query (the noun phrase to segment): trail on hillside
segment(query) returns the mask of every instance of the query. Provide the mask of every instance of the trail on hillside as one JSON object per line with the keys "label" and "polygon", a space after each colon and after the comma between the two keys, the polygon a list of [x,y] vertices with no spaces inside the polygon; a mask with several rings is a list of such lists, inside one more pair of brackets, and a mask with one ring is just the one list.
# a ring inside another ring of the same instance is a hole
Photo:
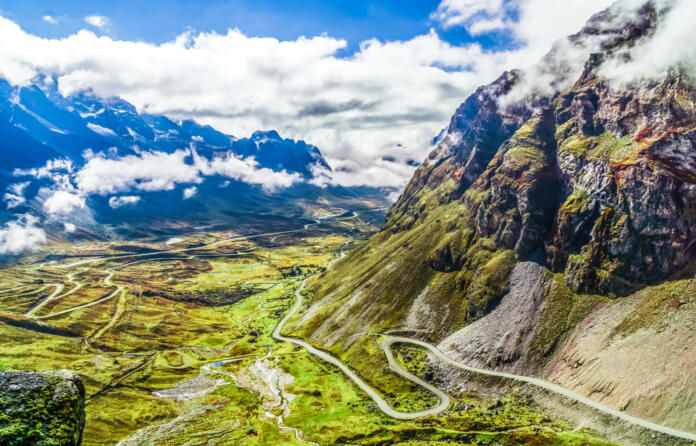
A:
{"label": "trail on hillside", "polygon": [[[482,375],[496,377],[526,383],[565,397],[585,405],[600,412],[619,419],[629,424],[674,437],[692,441],[696,441],[696,434],[668,427],[633,416],[607,406],[556,384],[537,378],[469,366],[453,359],[431,344],[416,339],[394,336],[388,337],[380,344],[392,371],[438,396],[440,403],[434,407],[424,411],[407,413],[394,410],[374,389],[367,384],[354,372],[333,356],[312,346],[306,342],[299,339],[283,336],[281,332],[286,322],[301,308],[303,300],[301,293],[307,284],[308,276],[296,291],[296,303],[280,322],[273,333],[273,338],[280,341],[289,342],[302,347],[316,356],[336,366],[370,397],[386,415],[399,419],[413,419],[441,413],[449,407],[450,401],[446,394],[403,369],[394,358],[390,347],[395,344],[408,344],[425,348],[437,359],[451,366]],[[345,256],[345,244],[341,249],[339,259]],[[331,266],[336,259],[327,266],[327,271]]]}

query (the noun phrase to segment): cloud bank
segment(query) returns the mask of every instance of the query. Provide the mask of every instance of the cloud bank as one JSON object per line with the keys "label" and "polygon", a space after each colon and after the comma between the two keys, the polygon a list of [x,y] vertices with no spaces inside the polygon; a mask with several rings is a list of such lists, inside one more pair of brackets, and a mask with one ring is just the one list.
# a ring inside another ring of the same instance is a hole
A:
{"label": "cloud bank", "polygon": [[[473,89],[496,78],[503,70],[532,63],[547,50],[554,39],[577,29],[592,11],[606,5],[608,0],[563,1],[563,15],[574,23],[549,20],[550,15],[544,8],[559,11],[555,1],[531,1],[523,2],[442,2],[442,23],[455,27],[465,22],[445,18],[459,8],[467,13],[484,10],[481,20],[499,17],[503,27],[513,27],[516,49],[486,51],[476,42],[456,47],[442,39],[435,30],[403,41],[366,40],[352,56],[341,56],[347,41],[326,35],[283,41],[273,38],[249,37],[236,28],[221,34],[214,32],[187,32],[162,45],[120,40],[83,30],[62,39],[44,39],[27,33],[10,20],[0,17],[0,38],[14,44],[0,47],[0,74],[15,83],[28,83],[36,74],[52,75],[65,95],[89,87],[102,95],[123,97],[142,111],[180,118],[192,118],[233,135],[245,135],[259,129],[276,129],[294,139],[304,139],[319,147],[333,166],[351,166],[340,175],[344,183],[402,187],[414,171],[408,160],[422,161],[430,150],[431,139],[445,126],[454,110]],[[505,12],[511,5],[519,8],[519,21],[507,17]],[[396,160],[392,163],[377,163],[385,154]],[[479,33],[488,32],[478,19]],[[89,24],[97,26],[103,23],[92,19]]]}
{"label": "cloud bank", "polygon": [[[48,179],[53,184],[39,190],[39,198],[43,203],[43,210],[50,216],[54,217],[69,214],[73,211],[86,208],[86,199],[91,195],[109,196],[109,207],[116,208],[137,203],[141,198],[132,192],[170,191],[181,185],[189,185],[183,192],[183,199],[193,198],[199,190],[193,185],[201,183],[206,176],[220,176],[260,186],[269,193],[280,187],[287,187],[303,180],[300,175],[284,171],[277,172],[267,168],[261,168],[253,158],[242,158],[231,153],[210,159],[198,155],[193,147],[169,153],[156,151],[146,151],[117,158],[109,158],[105,153],[90,154],[87,163],[77,170],[68,160],[51,160],[43,167],[25,170],[16,170],[13,175],[24,178]],[[11,184],[4,198],[9,208],[19,206],[26,201],[22,194],[29,182]]]}
{"label": "cloud bank", "polygon": [[[452,113],[473,89],[496,78],[505,69],[531,67],[549,50],[555,40],[578,31],[592,14],[608,7],[614,0],[443,0],[430,17],[434,29],[404,41],[366,40],[351,56],[341,56],[348,42],[328,35],[301,37],[295,40],[252,37],[235,28],[225,33],[188,31],[163,44],[119,40],[84,30],[61,39],[44,39],[26,32],[10,20],[0,17],[0,38],[14,43],[0,47],[0,74],[16,84],[29,83],[37,74],[52,75],[65,95],[89,87],[103,96],[119,95],[144,112],[168,115],[175,119],[192,118],[232,135],[247,135],[258,129],[275,129],[294,139],[304,139],[319,147],[336,171],[336,179],[346,185],[365,184],[401,188],[413,173],[413,164],[426,158],[433,137],[446,125]],[[689,17],[694,17],[696,5],[691,0],[655,0],[680,12],[669,15],[669,25],[650,43],[636,48],[631,63],[607,68],[619,79],[637,72],[658,75],[666,66],[694,63],[693,45],[684,44],[692,37]],[[503,49],[485,50],[476,42],[455,46],[442,39],[436,30],[463,27],[474,37],[493,33],[506,44]],[[261,171],[240,172],[240,161],[232,159],[206,167],[212,170],[235,172],[229,176],[240,179],[263,176]],[[90,19],[90,26],[108,27],[108,18]],[[290,176],[275,176],[272,182],[281,185],[293,182]],[[139,188],[163,186],[136,179]],[[174,178],[156,178],[169,186]],[[637,4],[640,0],[624,0],[628,4]],[[179,166],[177,159],[167,160]]]}

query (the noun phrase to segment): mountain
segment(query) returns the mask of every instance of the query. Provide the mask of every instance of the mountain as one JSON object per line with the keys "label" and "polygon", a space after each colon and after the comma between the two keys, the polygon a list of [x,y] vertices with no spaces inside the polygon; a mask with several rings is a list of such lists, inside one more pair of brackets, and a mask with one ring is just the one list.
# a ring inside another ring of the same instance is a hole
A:
{"label": "mountain", "polygon": [[[534,68],[505,72],[496,81],[475,91],[457,109],[443,138],[417,171],[388,214],[383,229],[314,283],[308,293],[313,299],[294,324],[294,333],[336,353],[367,378],[380,379],[373,359],[381,353],[372,335],[383,333],[404,333],[436,343],[453,357],[474,365],[535,375],[552,380],[613,407],[673,427],[695,431],[694,417],[696,375],[682,373],[696,367],[696,348],[689,338],[696,328],[694,316],[696,301],[696,91],[694,81],[684,67],[674,67],[656,78],[647,77],[629,81],[615,80],[607,70],[613,62],[629,63],[633,50],[651,41],[668,10],[651,2],[620,2],[593,17],[580,32],[560,42]],[[440,378],[454,383],[472,378],[448,376]]]}
{"label": "mountain", "polygon": [[[239,224],[241,220],[261,220],[251,215],[300,215],[312,200],[322,201],[325,206],[377,207],[386,205],[386,193],[376,188],[345,188],[330,184],[331,168],[317,147],[302,141],[282,138],[276,131],[257,131],[248,138],[237,138],[191,120],[173,121],[165,116],[140,113],[133,105],[118,97],[103,98],[88,90],[64,97],[48,78],[38,78],[32,86],[13,86],[0,78],[0,154],[4,162],[0,165],[0,196],[4,197],[0,221],[14,221],[18,215],[33,214],[53,239],[108,238],[117,233],[124,237],[180,228],[182,223],[189,227]],[[68,228],[79,227],[82,231],[64,231]]]}
{"label": "mountain", "polygon": [[[166,117],[139,113],[133,105],[118,97],[102,98],[88,90],[64,98],[53,84],[46,86],[33,85],[15,87],[0,78],[0,108],[2,129],[5,143],[2,148],[8,162],[2,164],[5,171],[9,168],[37,167],[56,157],[64,157],[79,165],[84,164],[84,151],[89,150],[93,153],[109,151],[111,156],[125,156],[148,150],[171,152],[194,145],[198,153],[209,158],[222,154],[232,153],[241,157],[253,157],[260,167],[300,174],[305,178],[313,178],[312,168],[331,169],[317,148],[304,142],[281,138],[276,131],[256,132],[249,138],[239,139],[190,120],[175,122]],[[28,144],[32,150],[19,150]],[[31,159],[25,160],[26,152],[31,153]]]}

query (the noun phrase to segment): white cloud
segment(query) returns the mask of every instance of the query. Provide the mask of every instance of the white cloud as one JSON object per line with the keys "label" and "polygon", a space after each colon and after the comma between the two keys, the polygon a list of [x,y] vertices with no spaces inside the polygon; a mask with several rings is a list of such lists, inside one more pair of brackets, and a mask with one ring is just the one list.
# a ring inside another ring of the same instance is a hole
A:
{"label": "white cloud", "polygon": [[109,206],[114,209],[120,207],[137,203],[141,200],[139,196],[114,196],[109,199]]}
{"label": "white cloud", "polygon": [[198,191],[197,187],[193,186],[186,188],[183,191],[183,198],[184,200],[189,199],[196,195]]}
{"label": "white cloud", "polygon": [[53,192],[43,203],[43,209],[50,214],[67,214],[71,212],[75,209],[82,209],[86,207],[86,201],[84,197],[78,193],[66,190],[58,190]]}
{"label": "white cloud", "polygon": [[108,17],[99,15],[89,15],[84,18],[84,22],[92,26],[103,30],[107,28],[110,22]]}
{"label": "white cloud", "polygon": [[474,36],[488,33],[498,30],[503,30],[508,26],[504,19],[500,17],[495,18],[479,20],[471,24],[468,28],[469,32]]}
{"label": "white cloud", "polygon": [[[469,0],[451,3],[451,8],[464,5],[462,17],[480,18],[472,29],[481,33],[504,25],[512,29],[520,48],[487,53],[477,43],[455,46],[441,39],[435,31],[404,41],[385,42],[374,39],[362,42],[355,54],[346,58],[338,53],[347,47],[346,41],[325,35],[282,41],[272,38],[249,37],[235,29],[222,34],[187,32],[163,44],[116,40],[84,30],[61,39],[44,39],[27,33],[10,20],[0,17],[0,38],[14,43],[0,48],[0,74],[19,84],[28,82],[37,74],[52,75],[64,94],[90,87],[103,96],[120,95],[142,111],[166,114],[174,118],[192,118],[230,134],[243,136],[261,128],[272,128],[289,137],[306,140],[319,147],[329,159],[355,167],[337,176],[349,183],[401,187],[415,169],[405,164],[410,158],[420,162],[429,152],[429,142],[447,123],[452,113],[473,89],[495,79],[503,70],[531,64],[548,49],[555,38],[577,31],[590,13],[608,4],[610,0],[526,0],[481,2]],[[375,163],[387,154],[399,161],[378,167],[384,174],[363,175],[363,171],[376,171]],[[512,20],[504,11],[509,5],[519,5],[519,21]]]}
{"label": "white cloud", "polygon": [[18,254],[28,250],[34,249],[40,244],[46,242],[47,238],[44,230],[36,226],[37,218],[28,214],[19,216],[16,221],[7,222],[4,226],[0,227],[0,254]]}
{"label": "white cloud", "polygon": [[26,200],[23,194],[25,189],[31,182],[22,182],[20,183],[15,183],[8,186],[8,191],[3,197],[3,199],[6,203],[7,209],[12,209],[24,204]]}
{"label": "white cloud", "polygon": [[302,180],[298,174],[284,171],[277,172],[267,168],[259,168],[257,162],[252,158],[243,159],[229,152],[226,156],[217,157],[210,161],[194,154],[195,164],[196,168],[204,175],[219,175],[252,184],[260,185],[269,192],[279,187],[287,187]]}
{"label": "white cloud", "polygon": [[25,169],[16,169],[12,172],[14,176],[31,176],[39,179],[54,178],[57,172],[72,173],[74,168],[72,162],[66,159],[52,159],[54,160],[49,160],[45,166],[39,168]]}
{"label": "white cloud", "polygon": [[667,10],[661,15],[658,26],[653,36],[636,44],[626,53],[617,54],[615,58],[607,60],[601,68],[601,74],[605,77],[620,83],[627,83],[642,79],[660,79],[670,70],[678,67],[696,80],[696,47],[692,43],[696,34],[693,24],[693,19],[696,15],[696,3],[692,0],[658,0],[659,5]]}
{"label": "white cloud", "polygon": [[470,28],[479,23],[485,23],[494,24],[494,26],[483,27],[488,31],[505,27],[504,21],[510,9],[509,3],[502,0],[442,0],[437,9],[430,16],[431,20],[439,22],[444,28],[448,28],[456,26],[466,26],[469,31],[473,34],[478,34]]}
{"label": "white cloud", "polygon": [[75,232],[76,228],[76,225],[68,222],[65,222],[64,225],[64,231],[67,233],[71,233]]}
{"label": "white cloud", "polygon": [[81,170],[76,173],[75,181],[78,189],[85,194],[99,194],[103,195],[124,192],[135,189],[145,191],[172,190],[177,183],[197,183],[201,181],[198,170],[192,165],[186,163],[186,159],[190,156],[189,150],[179,150],[170,154],[163,152],[144,152],[137,155],[130,155],[115,159],[106,158],[104,154],[94,155]]}
{"label": "white cloud", "polygon": [[578,31],[593,14],[610,6],[616,0],[442,0],[436,11],[430,17],[446,29],[455,26],[464,26],[473,36],[493,31],[506,31],[522,45],[519,69],[535,62],[548,51],[555,41]]}
{"label": "white cloud", "polygon": [[517,0],[518,6],[519,19],[511,25],[512,32],[519,41],[534,49],[538,58],[548,51],[551,46],[556,40],[579,31],[592,15],[610,6],[616,0],[565,0],[561,2],[554,0]]}
{"label": "white cloud", "polygon": [[[119,41],[84,30],[63,39],[44,39],[26,33],[10,20],[0,18],[0,38],[14,41],[14,45],[0,47],[0,73],[15,83],[27,83],[38,73],[53,75],[64,94],[90,87],[103,96],[117,95],[133,103],[142,111],[167,114],[175,118],[193,118],[234,135],[247,135],[261,128],[273,128],[293,139],[304,139],[316,145],[329,157],[355,161],[366,167],[379,157],[401,145],[399,158],[423,159],[427,153],[428,142],[447,122],[453,111],[473,88],[496,77],[509,57],[508,53],[487,54],[477,45],[458,47],[450,45],[433,32],[406,41],[384,42],[373,40],[363,42],[355,55],[347,58],[336,54],[347,46],[345,41],[326,36],[281,41],[271,38],[251,38],[234,29],[224,33],[183,34],[173,41],[158,45],[141,42]],[[411,173],[387,185],[402,186]]]}
{"label": "white cloud", "polygon": [[42,20],[50,24],[52,24],[54,25],[58,23],[58,19],[53,16],[49,15],[44,15],[42,18]]}
{"label": "white cloud", "polygon": [[[279,187],[286,187],[303,180],[299,174],[284,171],[276,172],[267,168],[260,168],[253,158],[243,159],[231,153],[216,157],[211,160],[200,156],[190,148],[169,153],[156,151],[149,151],[117,158],[110,158],[104,153],[91,153],[86,164],[77,171],[72,165],[56,161],[49,161],[46,166],[26,171],[17,171],[16,175],[29,175],[39,178],[47,178],[54,182],[52,186],[43,188],[38,192],[45,211],[52,215],[69,213],[76,209],[86,208],[86,196],[95,195],[126,194],[133,191],[163,191],[172,190],[179,184],[189,185],[184,191],[184,199],[194,196],[198,189],[191,185],[201,183],[204,176],[221,176],[260,186],[269,192]],[[110,197],[109,205],[113,208],[136,203],[141,199],[136,194]],[[5,199],[18,200],[14,195]]]}

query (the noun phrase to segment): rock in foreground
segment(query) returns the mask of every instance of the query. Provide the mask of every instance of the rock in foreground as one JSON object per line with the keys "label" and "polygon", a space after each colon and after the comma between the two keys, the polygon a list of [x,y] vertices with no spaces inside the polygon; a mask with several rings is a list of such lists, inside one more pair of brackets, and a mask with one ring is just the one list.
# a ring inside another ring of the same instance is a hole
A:
{"label": "rock in foreground", "polygon": [[0,373],[0,445],[38,445],[47,446],[80,445],[85,422],[84,402],[85,398],[85,391],[82,381],[75,373],[64,371],[35,373],[31,372],[16,372]]}

